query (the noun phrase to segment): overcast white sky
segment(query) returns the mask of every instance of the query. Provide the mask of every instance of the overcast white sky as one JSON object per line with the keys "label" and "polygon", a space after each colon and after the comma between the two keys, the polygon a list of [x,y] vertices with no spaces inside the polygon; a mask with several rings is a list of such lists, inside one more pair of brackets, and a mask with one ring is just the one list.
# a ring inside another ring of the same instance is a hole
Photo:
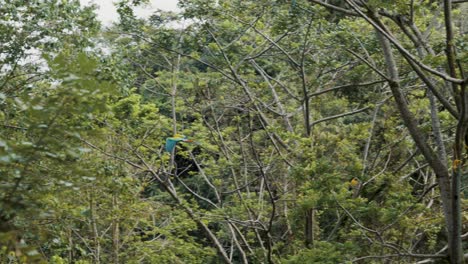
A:
{"label": "overcast white sky", "polygon": [[[113,4],[116,0],[80,0],[81,3],[85,5],[90,3],[94,3],[101,7],[97,10],[98,18],[105,24],[103,25],[108,25],[112,22],[118,21],[118,16],[115,8]],[[146,17],[152,14],[155,10],[159,9],[167,11],[177,11],[177,4],[178,0],[151,0],[149,6],[140,7],[135,10],[135,13],[139,16]]]}

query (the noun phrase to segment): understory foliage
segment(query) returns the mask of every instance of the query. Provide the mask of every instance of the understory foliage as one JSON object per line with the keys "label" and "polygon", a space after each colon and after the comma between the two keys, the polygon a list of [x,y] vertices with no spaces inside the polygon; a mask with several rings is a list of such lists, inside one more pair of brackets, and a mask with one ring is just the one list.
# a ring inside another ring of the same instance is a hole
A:
{"label": "understory foliage", "polygon": [[[457,139],[462,128],[463,94],[467,84],[463,69],[468,69],[466,3],[454,4],[450,12],[453,22],[456,70],[449,70],[442,1],[350,1],[179,0],[180,13],[158,11],[146,19],[137,18],[132,9],[146,1],[118,1],[119,22],[105,28],[99,26],[92,7],[81,7],[78,1],[0,1],[0,237],[0,263],[416,263],[457,263],[448,249],[455,232],[448,217],[443,182],[434,160],[461,182],[460,195],[461,240],[468,240],[468,179],[464,163],[466,154],[457,155]],[[166,139],[177,134],[185,135],[192,142],[178,142],[172,154],[165,150]],[[391,60],[382,37],[386,31],[395,40],[390,48]],[[392,59],[398,75],[392,76]],[[396,100],[400,92],[404,102]]]}

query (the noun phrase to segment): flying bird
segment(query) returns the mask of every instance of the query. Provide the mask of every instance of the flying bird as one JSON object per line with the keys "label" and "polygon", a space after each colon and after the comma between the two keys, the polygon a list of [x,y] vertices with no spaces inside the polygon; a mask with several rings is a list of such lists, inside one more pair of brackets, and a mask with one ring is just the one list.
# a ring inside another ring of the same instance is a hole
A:
{"label": "flying bird", "polygon": [[172,152],[178,142],[192,142],[192,140],[188,139],[186,136],[178,134],[176,134],[172,137],[170,137],[166,139],[165,150],[168,152]]}

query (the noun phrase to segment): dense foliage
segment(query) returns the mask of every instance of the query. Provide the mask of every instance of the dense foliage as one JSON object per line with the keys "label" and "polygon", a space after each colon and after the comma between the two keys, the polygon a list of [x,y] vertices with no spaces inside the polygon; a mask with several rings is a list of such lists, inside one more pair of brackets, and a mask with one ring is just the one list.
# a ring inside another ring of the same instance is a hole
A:
{"label": "dense foliage", "polygon": [[[468,125],[468,97],[466,90],[468,62],[467,24],[463,17],[468,9],[466,1],[417,1],[225,0],[179,0],[180,13],[158,11],[146,20],[135,17],[133,7],[145,1],[118,1],[119,23],[102,29],[91,7],[81,7],[78,1],[38,1],[0,0],[0,263],[404,263],[461,263],[468,248],[468,183],[465,136]],[[173,153],[165,150],[166,139],[177,134],[185,135],[191,142],[178,142]]]}

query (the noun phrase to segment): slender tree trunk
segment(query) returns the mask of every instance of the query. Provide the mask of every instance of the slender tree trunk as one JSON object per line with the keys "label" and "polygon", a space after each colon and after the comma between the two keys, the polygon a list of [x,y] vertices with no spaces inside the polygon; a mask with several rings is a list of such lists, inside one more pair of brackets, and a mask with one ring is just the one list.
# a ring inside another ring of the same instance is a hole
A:
{"label": "slender tree trunk", "polygon": [[[94,247],[94,263],[99,264],[100,264],[100,259],[101,247],[99,239],[99,235],[98,231],[96,218],[95,203],[93,195],[93,193],[90,193],[89,199],[90,213],[90,222],[93,239]],[[95,190],[91,190],[92,192]]]}
{"label": "slender tree trunk", "polygon": [[172,81],[171,97],[172,117],[173,127],[172,131],[174,135],[177,133],[177,119],[176,106],[177,86],[177,81],[180,64],[181,55],[178,55],[175,64],[173,64],[172,73],[172,78],[171,83]]}
{"label": "slender tree trunk", "polygon": [[306,214],[305,233],[305,242],[306,246],[310,248],[313,244],[314,240],[314,234],[313,230],[315,214],[315,209],[313,208],[309,209],[308,208]]}
{"label": "slender tree trunk", "polygon": [[[452,89],[456,97],[458,97],[460,117],[459,117],[455,139],[454,152],[453,172],[452,175],[452,194],[451,192],[453,219],[451,219],[452,231],[453,232],[450,237],[449,250],[452,264],[464,262],[461,234],[462,233],[461,218],[460,191],[462,168],[464,160],[464,151],[466,146],[465,141],[465,137],[468,126],[468,105],[467,107],[468,100],[466,92],[466,82],[459,86],[458,84],[452,83]],[[444,0],[444,17],[446,33],[446,54],[450,77],[457,78],[456,65],[456,54],[452,21],[452,7],[451,0]],[[463,75],[463,69],[461,69],[462,73]]]}
{"label": "slender tree trunk", "polygon": [[69,246],[68,255],[68,262],[71,263],[72,263],[74,258],[73,251],[74,247],[73,238],[73,232],[71,228],[70,228],[66,231],[68,231],[68,248]]}
{"label": "slender tree trunk", "polygon": [[454,146],[454,156],[452,176],[452,194],[451,192],[453,217],[451,222],[452,226],[452,232],[451,240],[449,244],[449,250],[452,264],[464,263],[463,249],[462,244],[462,220],[460,195],[461,193],[461,181],[463,164],[466,158],[464,158],[466,146],[465,140],[468,123],[467,105],[466,104],[468,101],[465,94],[466,84],[463,84],[460,90],[461,103],[460,116],[457,127]]}
{"label": "slender tree trunk", "polygon": [[[115,216],[113,216],[112,223],[112,256],[113,262],[114,264],[118,264],[119,262],[119,252],[120,242],[119,244],[120,239],[119,224],[119,220],[118,218],[117,220]],[[114,193],[112,203],[113,210],[118,210],[117,197]]]}
{"label": "slender tree trunk", "polygon": [[[177,55],[176,61],[172,66],[172,81],[171,79],[172,84],[171,93],[170,92],[171,97],[172,119],[172,131],[173,135],[177,134],[177,115],[176,110],[177,104],[176,106],[177,100],[176,102],[177,90],[177,81],[180,64],[181,55]],[[173,151],[170,153],[171,155],[170,165],[169,170],[170,171],[174,170],[174,174],[177,174],[177,165],[175,162],[175,156],[176,148],[174,147]]]}
{"label": "slender tree trunk", "polygon": [[424,135],[418,126],[417,122],[408,107],[406,99],[401,90],[397,66],[393,56],[389,40],[378,31],[377,32],[378,38],[382,47],[389,77],[389,84],[397,106],[404,123],[408,130],[416,145],[434,171],[437,177],[440,190],[446,225],[448,230],[449,243],[449,247],[451,247],[453,234],[453,221],[454,217],[452,205],[450,179],[449,173],[447,167],[433,151],[428,144],[423,136]]}
{"label": "slender tree trunk", "polygon": [[[230,230],[233,241],[237,248],[242,258],[242,260],[244,264],[248,264],[248,260],[244,250],[243,249],[239,242],[237,238],[237,235],[234,229],[230,223],[228,223],[228,226]],[[232,249],[231,255],[232,254],[234,250]]]}
{"label": "slender tree trunk", "polygon": [[[311,130],[310,109],[310,96],[307,87],[308,84],[306,76],[305,65],[305,56],[306,48],[308,40],[309,33],[312,25],[312,19],[309,23],[306,33],[306,40],[305,38],[299,69],[300,70],[299,74],[301,78],[301,82],[303,97],[304,124],[305,128],[306,137],[310,138],[311,134]],[[313,229],[315,221],[315,208],[311,208],[306,210],[305,225],[305,245],[310,248],[314,242],[314,234]],[[312,150],[312,143],[311,148]]]}

